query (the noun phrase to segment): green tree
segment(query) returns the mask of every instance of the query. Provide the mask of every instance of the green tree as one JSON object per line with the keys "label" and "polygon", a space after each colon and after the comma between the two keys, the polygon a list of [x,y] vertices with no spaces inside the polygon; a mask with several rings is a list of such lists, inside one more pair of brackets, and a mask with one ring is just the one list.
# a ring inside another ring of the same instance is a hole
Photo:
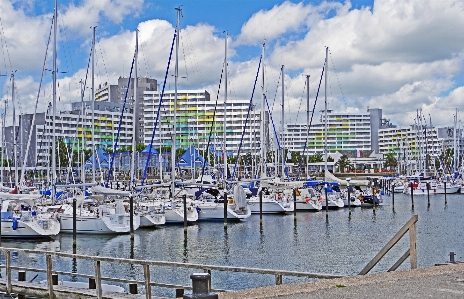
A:
{"label": "green tree", "polygon": [[324,160],[321,153],[315,153],[315,154],[309,157],[309,163],[312,163],[323,162]]}
{"label": "green tree", "polygon": [[140,152],[139,153],[143,151],[144,150],[146,146],[142,143],[138,143],[140,144],[136,144],[136,152]]}
{"label": "green tree", "polygon": [[396,158],[394,153],[387,153],[385,156],[384,168],[390,167],[392,169],[396,169],[398,165],[398,162]]}
{"label": "green tree", "polygon": [[352,170],[354,168],[352,164],[351,164],[348,156],[344,154],[340,158],[335,164],[336,167],[338,167],[340,172],[345,172],[346,167],[347,168],[350,170]]}

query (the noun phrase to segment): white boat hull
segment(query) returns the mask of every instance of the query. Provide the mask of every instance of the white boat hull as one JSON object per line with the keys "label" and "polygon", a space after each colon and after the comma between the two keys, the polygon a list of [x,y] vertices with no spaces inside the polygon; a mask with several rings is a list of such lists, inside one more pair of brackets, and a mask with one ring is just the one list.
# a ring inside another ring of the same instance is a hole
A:
{"label": "white boat hull", "polygon": [[166,223],[165,213],[150,213],[148,214],[144,214],[140,216],[140,227],[151,227],[153,226],[162,225]]}
{"label": "white boat hull", "polygon": [[[199,208],[198,215],[198,220],[224,220],[224,203],[212,203],[206,202],[208,203],[201,203],[196,206]],[[239,211],[234,210],[235,205],[228,205],[227,210],[227,220],[240,220],[245,219],[251,216],[251,211],[248,207],[243,210],[237,210]]]}
{"label": "white boat hull", "polygon": [[[172,209],[166,209],[165,212],[165,216],[166,224],[179,224],[184,223],[184,213],[183,209],[179,209],[176,208]],[[198,214],[196,210],[191,208],[188,208],[187,213],[187,222],[194,222],[198,220]]]}
{"label": "white boat hull", "polygon": [[[263,200],[262,205],[262,213],[290,213],[294,211],[293,202],[284,202],[273,200]],[[259,214],[260,212],[260,208],[259,199],[257,200],[249,200],[248,202],[248,206],[251,211],[252,214]]]}
{"label": "white boat hull", "polygon": [[37,238],[52,237],[56,235],[60,232],[60,223],[56,220],[52,219],[34,220],[27,221],[17,220],[17,224],[16,229],[13,224],[13,220],[7,219],[2,219],[1,224],[1,236],[7,238]]}
{"label": "white boat hull", "polygon": [[[83,216],[76,216],[76,233],[99,234],[105,234],[130,233],[130,214],[115,214],[113,215],[108,215],[103,217]],[[61,228],[60,232],[67,233],[73,233],[73,215],[61,215]],[[133,226],[135,231],[140,225],[140,215],[133,215]]]}
{"label": "white boat hull", "polygon": [[320,201],[317,202],[317,203],[311,200],[307,202],[304,200],[297,201],[299,200],[296,201],[296,210],[299,211],[305,211],[316,212],[321,210],[322,209],[322,205]]}

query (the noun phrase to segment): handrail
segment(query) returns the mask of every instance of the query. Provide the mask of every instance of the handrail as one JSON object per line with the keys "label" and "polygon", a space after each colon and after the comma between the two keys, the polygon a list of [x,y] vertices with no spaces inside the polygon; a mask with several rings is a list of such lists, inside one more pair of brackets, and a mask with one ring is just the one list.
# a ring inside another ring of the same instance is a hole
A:
{"label": "handrail", "polygon": [[[211,274],[211,270],[222,271],[249,273],[274,275],[276,279],[276,284],[282,284],[282,276],[291,276],[311,278],[319,278],[328,279],[344,277],[340,275],[293,271],[266,269],[226,266],[206,265],[202,264],[162,261],[131,259],[117,258],[97,256],[90,256],[77,254],[48,251],[0,247],[0,252],[4,253],[6,257],[6,265],[0,265],[0,268],[6,268],[7,280],[7,290],[11,291],[11,270],[38,272],[47,273],[47,279],[48,293],[53,294],[52,274],[58,274],[93,279],[95,280],[97,298],[101,298],[101,287],[102,281],[109,281],[123,283],[144,285],[146,289],[147,298],[152,298],[151,293],[151,287],[155,286],[160,287],[182,289],[191,289],[191,286],[184,286],[152,282],[150,278],[150,266],[180,267],[181,268],[200,269]],[[119,278],[105,277],[100,274],[101,262],[120,263],[143,266],[144,280],[138,280]],[[53,270],[52,265],[52,257],[61,257],[93,261],[94,265],[94,275],[85,274]],[[11,266],[11,252],[30,254],[41,254],[46,256],[46,269],[15,266]],[[210,289],[213,291],[225,291],[221,290]],[[0,280],[0,285],[4,283]]]}
{"label": "handrail", "polygon": [[417,269],[417,259],[416,236],[416,229],[415,225],[418,220],[418,215],[414,215],[395,235],[379,252],[362,270],[358,275],[364,275],[368,273],[383,257],[396,243],[409,231],[410,243],[410,248],[406,252],[388,271],[389,272],[396,270],[408,257],[410,257],[411,269]]}

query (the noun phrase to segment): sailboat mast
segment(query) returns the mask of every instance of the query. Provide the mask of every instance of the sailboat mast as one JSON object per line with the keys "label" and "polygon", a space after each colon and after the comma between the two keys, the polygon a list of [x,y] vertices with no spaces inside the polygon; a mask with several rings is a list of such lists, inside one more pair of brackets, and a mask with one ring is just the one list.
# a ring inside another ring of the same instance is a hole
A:
{"label": "sailboat mast", "polygon": [[224,116],[223,131],[224,129],[223,136],[223,149],[224,169],[224,183],[227,179],[228,170],[227,161],[227,150],[226,129],[226,124],[227,104],[227,89],[228,85],[227,72],[227,42],[228,34],[226,31],[225,42],[225,57],[224,61],[225,75],[225,89],[224,110]]}
{"label": "sailboat mast", "polygon": [[84,144],[85,127],[86,119],[85,121],[84,110],[84,83],[81,79],[80,83],[81,87],[81,110],[82,120],[81,143],[82,141],[81,149],[81,153],[78,153],[78,155],[81,154],[82,156],[81,162],[82,160],[80,175],[81,173],[81,179],[82,183],[85,183],[85,167],[84,169],[85,163]]}
{"label": "sailboat mast", "polygon": [[171,193],[174,197],[175,187],[175,173],[176,151],[176,135],[177,127],[176,120],[177,108],[178,92],[177,88],[178,82],[178,55],[179,45],[180,25],[181,7],[176,8],[177,12],[176,36],[175,73],[174,78],[175,76],[175,84],[174,103],[173,126],[172,148],[171,151]]}
{"label": "sailboat mast", "polygon": [[52,165],[51,184],[51,188],[52,204],[54,204],[56,199],[55,196],[56,171],[56,78],[56,59],[57,53],[56,55],[57,48],[56,50],[57,42],[56,38],[57,36],[57,0],[55,0],[54,3],[54,23],[53,21],[54,29],[53,56],[53,69],[52,74],[53,78],[52,95],[52,114],[53,120],[52,118],[53,123],[52,134]]}
{"label": "sailboat mast", "polygon": [[264,57],[265,43],[263,43],[262,48],[262,93],[261,114],[260,134],[261,152],[261,161],[262,159],[261,165],[262,163],[261,170],[261,177],[265,177],[266,175],[266,146],[265,125],[265,110],[266,104],[265,106],[264,81],[264,70],[265,72],[264,63]]}
{"label": "sailboat mast", "polygon": [[95,109],[95,99],[94,78],[94,68],[95,62],[94,64],[95,48],[95,36],[96,26],[93,27],[92,49],[92,71],[91,69],[92,77],[92,86],[91,90],[92,94],[92,133],[91,131],[92,137],[92,155],[93,159],[92,164],[92,182],[96,182],[96,167],[95,163],[96,161],[95,140],[95,115],[94,117]]}
{"label": "sailboat mast", "polygon": [[328,135],[327,137],[328,132],[327,123],[327,91],[328,71],[328,47],[326,47],[326,51],[325,68],[325,107],[324,111],[325,117],[324,121],[325,125],[324,142],[324,162],[325,160],[324,169],[324,178],[326,177],[327,167],[327,143]]}
{"label": "sailboat mast", "polygon": [[15,104],[15,95],[14,91],[15,87],[14,82],[14,71],[11,76],[12,80],[12,98],[13,118],[13,141],[14,149],[13,147],[14,153],[14,157],[13,162],[14,160],[15,174],[15,187],[19,186],[18,185],[18,170],[17,151],[16,131],[16,124],[15,126],[16,121]]}
{"label": "sailboat mast", "polygon": [[[135,56],[134,61],[135,67],[134,71],[135,75],[134,85],[134,89],[133,112],[133,121],[134,125],[132,127],[132,156],[131,158],[132,160],[130,172],[130,176],[131,184],[136,185],[135,176],[134,177],[135,172],[135,168],[136,158],[135,154],[136,152],[136,126],[135,126],[137,114],[136,112],[137,106],[137,71],[138,48],[138,32],[137,28],[135,32],[136,38]],[[147,157],[148,159],[148,154]]]}
{"label": "sailboat mast", "polygon": [[282,169],[282,180],[285,176],[285,171],[284,162],[286,158],[285,156],[284,143],[284,66],[283,64],[281,69],[282,75],[282,102],[281,129],[281,141],[280,139],[281,145],[281,151]]}
{"label": "sailboat mast", "polygon": [[456,111],[454,119],[454,132],[453,136],[454,136],[453,160],[453,171],[456,171],[457,159],[457,146],[456,148],[457,143],[456,134],[457,116],[458,111],[456,107]]}
{"label": "sailboat mast", "polygon": [[[306,101],[307,107],[306,115],[307,117],[307,131],[306,142],[308,141],[309,137],[310,116],[310,112],[309,93],[309,83],[310,75],[306,75],[307,96],[307,103]],[[308,159],[306,159],[306,175],[308,178]],[[304,160],[304,157],[303,158]]]}

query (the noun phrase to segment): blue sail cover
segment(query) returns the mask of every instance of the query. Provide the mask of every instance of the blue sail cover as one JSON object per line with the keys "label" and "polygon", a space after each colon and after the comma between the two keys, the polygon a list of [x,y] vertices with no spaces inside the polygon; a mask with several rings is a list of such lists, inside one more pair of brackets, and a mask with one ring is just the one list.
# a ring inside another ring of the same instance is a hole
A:
{"label": "blue sail cover", "polygon": [[206,167],[208,164],[195,148],[191,145],[184,154],[179,158],[178,162],[178,166],[187,168],[194,167],[201,167],[205,163]]}
{"label": "blue sail cover", "polygon": [[149,145],[143,150],[142,150],[141,154],[148,154],[149,152],[152,154],[159,154],[159,153],[154,147],[153,145],[150,152],[150,146]]}

